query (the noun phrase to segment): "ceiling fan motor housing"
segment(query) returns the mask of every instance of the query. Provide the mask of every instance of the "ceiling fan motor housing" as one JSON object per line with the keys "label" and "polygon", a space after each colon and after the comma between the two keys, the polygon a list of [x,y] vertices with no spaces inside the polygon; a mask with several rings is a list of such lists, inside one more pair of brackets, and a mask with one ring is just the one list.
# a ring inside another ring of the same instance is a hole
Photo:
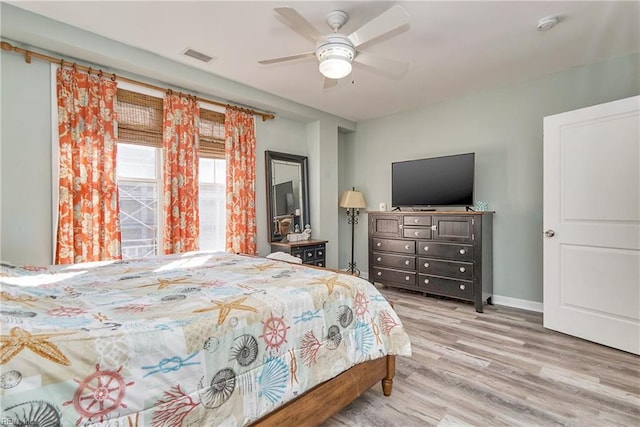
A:
{"label": "ceiling fan motor housing", "polygon": [[319,61],[322,61],[331,57],[334,57],[351,62],[356,54],[356,50],[352,42],[346,36],[339,34],[331,34],[321,39],[316,46],[316,56]]}

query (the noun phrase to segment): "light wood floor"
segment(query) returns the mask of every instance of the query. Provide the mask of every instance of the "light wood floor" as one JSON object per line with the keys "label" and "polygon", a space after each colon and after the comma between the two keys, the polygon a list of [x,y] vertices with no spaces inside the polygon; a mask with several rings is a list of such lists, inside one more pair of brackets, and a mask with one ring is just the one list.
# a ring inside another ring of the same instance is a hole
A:
{"label": "light wood floor", "polygon": [[580,426],[640,426],[640,357],[542,328],[542,314],[500,306],[485,306],[484,314],[476,313],[471,304],[427,297],[409,292],[382,288],[382,292],[392,301],[412,341],[413,356],[409,358],[398,357],[392,396],[384,397],[380,386],[376,386],[326,422],[323,427],[348,426],[456,426],[463,425],[486,426],[546,426],[557,425]]}

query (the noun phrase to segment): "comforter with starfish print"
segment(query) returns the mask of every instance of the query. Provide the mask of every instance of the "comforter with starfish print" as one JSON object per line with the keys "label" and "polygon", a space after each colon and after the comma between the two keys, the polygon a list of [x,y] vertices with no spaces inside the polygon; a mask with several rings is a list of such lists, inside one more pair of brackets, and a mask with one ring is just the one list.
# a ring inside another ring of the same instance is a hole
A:
{"label": "comforter with starfish print", "polygon": [[396,313],[371,283],[350,275],[268,259],[220,253],[197,252],[156,258],[35,268],[0,265],[1,298],[0,391],[2,415],[0,424],[49,426],[72,425],[131,426],[246,425],[317,385],[361,362],[391,354],[409,356],[410,342]]}

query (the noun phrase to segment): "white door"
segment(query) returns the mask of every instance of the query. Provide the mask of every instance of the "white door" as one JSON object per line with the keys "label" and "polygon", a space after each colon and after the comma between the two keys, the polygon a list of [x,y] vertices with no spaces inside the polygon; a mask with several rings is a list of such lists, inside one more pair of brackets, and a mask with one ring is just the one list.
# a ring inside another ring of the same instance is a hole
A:
{"label": "white door", "polygon": [[544,327],[640,355],[640,96],[620,100],[544,118],[544,247]]}

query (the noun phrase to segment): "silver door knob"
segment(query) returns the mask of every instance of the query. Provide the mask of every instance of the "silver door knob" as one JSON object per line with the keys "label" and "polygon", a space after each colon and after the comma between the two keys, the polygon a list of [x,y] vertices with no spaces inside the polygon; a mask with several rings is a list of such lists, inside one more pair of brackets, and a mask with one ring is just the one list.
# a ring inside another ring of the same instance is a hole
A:
{"label": "silver door knob", "polygon": [[544,233],[546,237],[554,237],[555,235],[555,231],[553,230],[546,230]]}

